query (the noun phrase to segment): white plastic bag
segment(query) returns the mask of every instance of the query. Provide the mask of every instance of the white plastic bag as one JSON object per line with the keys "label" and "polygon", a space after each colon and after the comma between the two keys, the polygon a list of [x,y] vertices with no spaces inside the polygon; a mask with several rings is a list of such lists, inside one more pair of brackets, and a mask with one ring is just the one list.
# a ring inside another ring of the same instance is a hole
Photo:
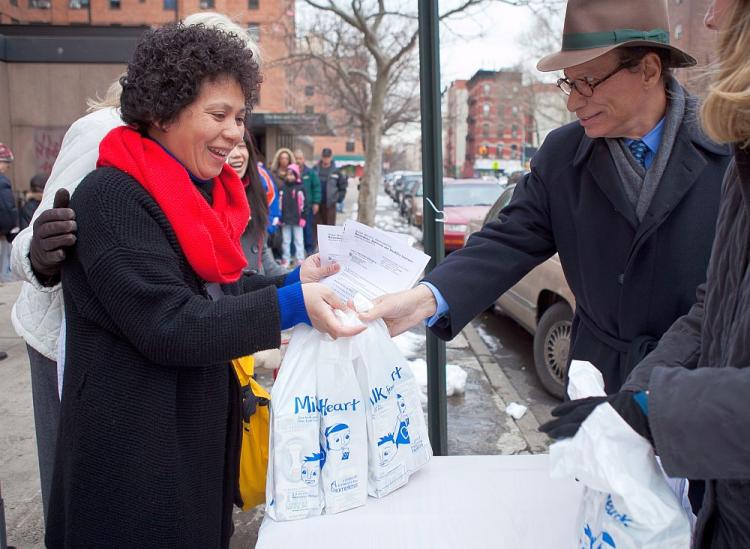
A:
{"label": "white plastic bag", "polygon": [[[325,458],[321,471],[321,483],[325,504],[324,512],[328,514],[337,513],[366,504],[367,497],[367,432],[365,416],[365,405],[354,369],[353,361],[357,351],[353,338],[344,338],[333,341],[320,333],[316,361],[318,407],[320,415],[320,442]],[[360,323],[352,312],[349,316],[337,315],[342,322],[349,325]]]}
{"label": "white plastic bag", "polygon": [[[656,460],[651,444],[636,433],[607,402],[595,408],[574,437],[557,442],[550,447],[551,476],[559,478],[575,478],[586,484],[579,516],[578,538],[575,546],[583,548],[652,549],[686,548],[690,546],[690,521],[667,482]],[[600,373],[588,362],[574,361],[571,365],[569,395],[574,398],[603,395],[604,391]]]}
{"label": "white plastic bag", "polygon": [[[410,475],[428,462],[432,454],[419,396],[419,389],[409,366],[390,336],[382,319],[368,324],[368,329],[355,337],[361,355],[354,362],[362,391],[366,399],[366,408],[369,454],[368,481],[368,491],[371,496],[381,497],[406,484]],[[359,311],[368,305],[363,305],[355,299]]]}
{"label": "white plastic bag", "polygon": [[324,456],[319,440],[320,416],[317,397],[316,374],[316,365],[310,358],[316,356],[320,333],[305,325],[298,325],[294,331],[271,395],[270,443],[266,487],[266,513],[274,520],[294,520],[322,514],[324,502],[323,494],[320,484],[321,468]]}

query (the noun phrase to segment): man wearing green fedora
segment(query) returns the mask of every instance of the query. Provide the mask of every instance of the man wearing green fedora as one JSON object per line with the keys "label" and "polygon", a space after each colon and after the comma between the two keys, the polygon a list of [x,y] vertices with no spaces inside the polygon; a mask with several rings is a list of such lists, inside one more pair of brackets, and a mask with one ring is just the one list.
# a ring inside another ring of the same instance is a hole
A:
{"label": "man wearing green fedora", "polygon": [[569,0],[567,7],[561,50],[538,61],[539,71],[564,71],[557,84],[568,97],[567,107],[579,120],[553,131],[533,158],[530,173],[517,185],[513,199],[495,220],[470,237],[465,248],[450,255],[413,290],[382,297],[365,319],[384,318],[395,335],[424,319],[439,337],[449,339],[534,267],[557,252],[576,302],[568,359],[590,360],[603,374],[608,394],[617,392],[633,368],[677,318],[686,313],[695,301],[696,287],[704,282],[713,239],[723,175],[729,161],[729,150],[710,141],[702,133],[696,118],[698,104],[672,75],[672,69],[694,65],[696,60],[670,43],[666,0]]}

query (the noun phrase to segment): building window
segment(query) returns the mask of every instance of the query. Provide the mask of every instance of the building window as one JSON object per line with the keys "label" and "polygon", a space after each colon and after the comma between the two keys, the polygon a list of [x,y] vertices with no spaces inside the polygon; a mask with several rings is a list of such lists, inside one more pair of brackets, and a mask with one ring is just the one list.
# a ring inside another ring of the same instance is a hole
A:
{"label": "building window", "polygon": [[484,123],[482,127],[484,137],[489,137],[489,124]]}
{"label": "building window", "polygon": [[512,110],[512,114],[518,114],[519,109],[518,108],[518,107],[514,105],[511,110]]}
{"label": "building window", "polygon": [[29,0],[29,8],[38,9],[51,9],[51,0]]}
{"label": "building window", "polygon": [[490,92],[490,85],[488,84],[484,84],[483,86],[483,90],[485,94],[489,94]]}
{"label": "building window", "polygon": [[201,10],[202,9],[213,9],[214,7],[214,0],[200,0],[199,5]]}
{"label": "building window", "polygon": [[515,124],[513,124],[511,128],[511,138],[514,139],[518,138],[518,126]]}
{"label": "building window", "polygon": [[175,11],[176,9],[176,0],[163,0],[163,9],[166,10]]}
{"label": "building window", "polygon": [[306,105],[304,109],[305,114],[314,114],[314,106],[312,105]]}
{"label": "building window", "polygon": [[505,131],[505,127],[502,123],[498,128],[498,136],[499,138],[503,138]]}
{"label": "building window", "polygon": [[314,95],[314,86],[310,85],[306,86],[305,85],[304,92],[305,96],[309,97]]}
{"label": "building window", "polygon": [[490,105],[486,103],[482,106],[482,111],[485,116],[488,116],[490,113]]}
{"label": "building window", "polygon": [[258,10],[259,8],[259,0],[248,0],[248,9],[253,10]]}
{"label": "building window", "polygon": [[248,23],[248,33],[253,40],[257,43],[261,42],[260,41],[260,25],[257,23]]}
{"label": "building window", "polygon": [[496,146],[496,154],[498,158],[502,158],[503,157],[503,153],[504,145],[501,143]]}
{"label": "building window", "polygon": [[346,152],[347,152],[351,153],[355,151],[355,142],[353,141],[347,141],[345,147]]}
{"label": "building window", "polygon": [[675,27],[675,38],[676,40],[680,40],[682,38],[684,30],[682,24],[677,24]]}
{"label": "building window", "polygon": [[13,6],[18,6],[18,0],[10,0],[10,4]]}
{"label": "building window", "polygon": [[70,0],[69,4],[69,8],[72,9],[85,9],[89,7],[89,0]]}
{"label": "building window", "polygon": [[121,9],[121,0],[109,0],[109,5],[110,9],[117,10]]}

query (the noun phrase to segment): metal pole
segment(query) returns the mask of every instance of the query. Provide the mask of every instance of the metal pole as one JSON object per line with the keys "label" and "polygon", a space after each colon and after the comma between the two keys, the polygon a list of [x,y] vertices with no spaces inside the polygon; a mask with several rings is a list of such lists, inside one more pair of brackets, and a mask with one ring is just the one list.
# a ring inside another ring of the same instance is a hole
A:
{"label": "metal pole", "polygon": [[[440,79],[439,62],[439,23],[438,0],[418,0],[421,122],[422,148],[422,175],[425,200],[429,198],[440,211],[443,206],[442,180]],[[447,413],[445,364],[446,358],[445,344],[428,329],[426,350],[428,381],[428,424],[430,440],[435,455],[447,455]],[[432,258],[427,267],[427,272],[433,269],[444,257],[443,224],[436,222],[436,212],[430,207],[424,207],[423,226],[425,252]]]}

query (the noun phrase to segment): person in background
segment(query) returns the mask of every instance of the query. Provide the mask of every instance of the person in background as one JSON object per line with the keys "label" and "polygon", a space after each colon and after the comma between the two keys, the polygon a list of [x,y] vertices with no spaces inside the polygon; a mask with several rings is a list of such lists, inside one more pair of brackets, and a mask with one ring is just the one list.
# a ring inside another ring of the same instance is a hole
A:
{"label": "person in background", "polygon": [[[75,213],[67,204],[83,177],[95,169],[101,140],[113,128],[123,125],[119,108],[122,88],[118,79],[110,85],[102,98],[88,100],[89,113],[73,123],[65,135],[44,192],[41,204],[35,213],[30,226],[21,231],[14,240],[11,261],[13,273],[23,282],[19,296],[12,309],[11,318],[16,333],[25,340],[30,364],[35,427],[44,515],[46,519],[53,469],[59,419],[59,394],[64,364],[64,346],[63,298],[60,280],[60,266],[76,241]],[[201,25],[221,29],[242,39],[259,63],[258,48],[245,29],[222,14],[211,12],[200,12],[184,18],[185,25]]]}
{"label": "person in background", "polygon": [[250,135],[246,131],[243,139],[228,156],[227,161],[243,182],[250,207],[250,218],[247,228],[241,238],[242,248],[248,263],[248,269],[259,274],[270,276],[285,275],[289,271],[277,263],[270,249],[266,244],[268,235],[267,230],[269,222],[269,206],[274,201],[276,194],[273,185],[267,187],[263,184]]}
{"label": "person in background", "polygon": [[333,162],[333,155],[330,148],[324,148],[321,153],[321,158],[315,169],[319,178],[321,191],[321,197],[317,220],[317,223],[327,225],[336,225],[336,206],[339,201],[343,201],[343,196],[345,195],[347,184],[346,176],[339,170],[335,166]]}
{"label": "person in background", "polygon": [[0,143],[0,281],[5,282],[13,280],[10,264],[11,248],[10,242],[14,237],[18,227],[18,211],[13,193],[11,181],[5,174],[14,160],[14,156],[11,150],[7,145]]}
{"label": "person in background", "polygon": [[315,219],[319,209],[321,198],[321,193],[320,182],[316,171],[306,165],[304,153],[301,149],[297,149],[294,154],[301,171],[302,180],[305,194],[307,198],[307,205],[305,213],[306,224],[303,231],[304,237],[305,251],[308,256],[315,252],[315,238],[316,228]]}
{"label": "person in background", "polygon": [[276,151],[273,159],[270,172],[274,177],[278,187],[280,188],[284,183],[288,166],[296,162],[294,155],[290,149],[286,148],[281,148]]}
{"label": "person in background", "polygon": [[686,315],[677,320],[664,335],[655,350],[639,363],[619,392],[608,397],[573,400],[552,411],[555,419],[540,428],[556,439],[574,436],[583,422],[598,405],[608,402],[634,430],[651,442],[668,476],[705,479],[706,489],[693,538],[693,548],[727,549],[750,546],[750,413],[750,348],[747,335],[750,331],[750,282],[747,271],[747,252],[750,247],[750,69],[750,0],[714,0],[709,6],[705,19],[707,27],[720,31],[715,80],[702,107],[701,116],[705,131],[716,141],[734,145],[734,158],[725,175],[714,246],[709,264],[707,281],[697,289],[698,300]]}
{"label": "person in background", "polygon": [[303,231],[305,224],[304,214],[306,206],[306,200],[298,165],[290,164],[287,168],[283,185],[281,189],[281,228],[283,237],[282,260],[282,266],[290,265],[291,255],[291,245],[293,240],[295,250],[295,263],[299,264],[304,261]]}
{"label": "person in background", "polygon": [[19,214],[19,228],[22,230],[29,226],[34,213],[41,203],[45,186],[49,176],[41,173],[33,176],[30,181],[30,190],[25,193],[25,202]]}

